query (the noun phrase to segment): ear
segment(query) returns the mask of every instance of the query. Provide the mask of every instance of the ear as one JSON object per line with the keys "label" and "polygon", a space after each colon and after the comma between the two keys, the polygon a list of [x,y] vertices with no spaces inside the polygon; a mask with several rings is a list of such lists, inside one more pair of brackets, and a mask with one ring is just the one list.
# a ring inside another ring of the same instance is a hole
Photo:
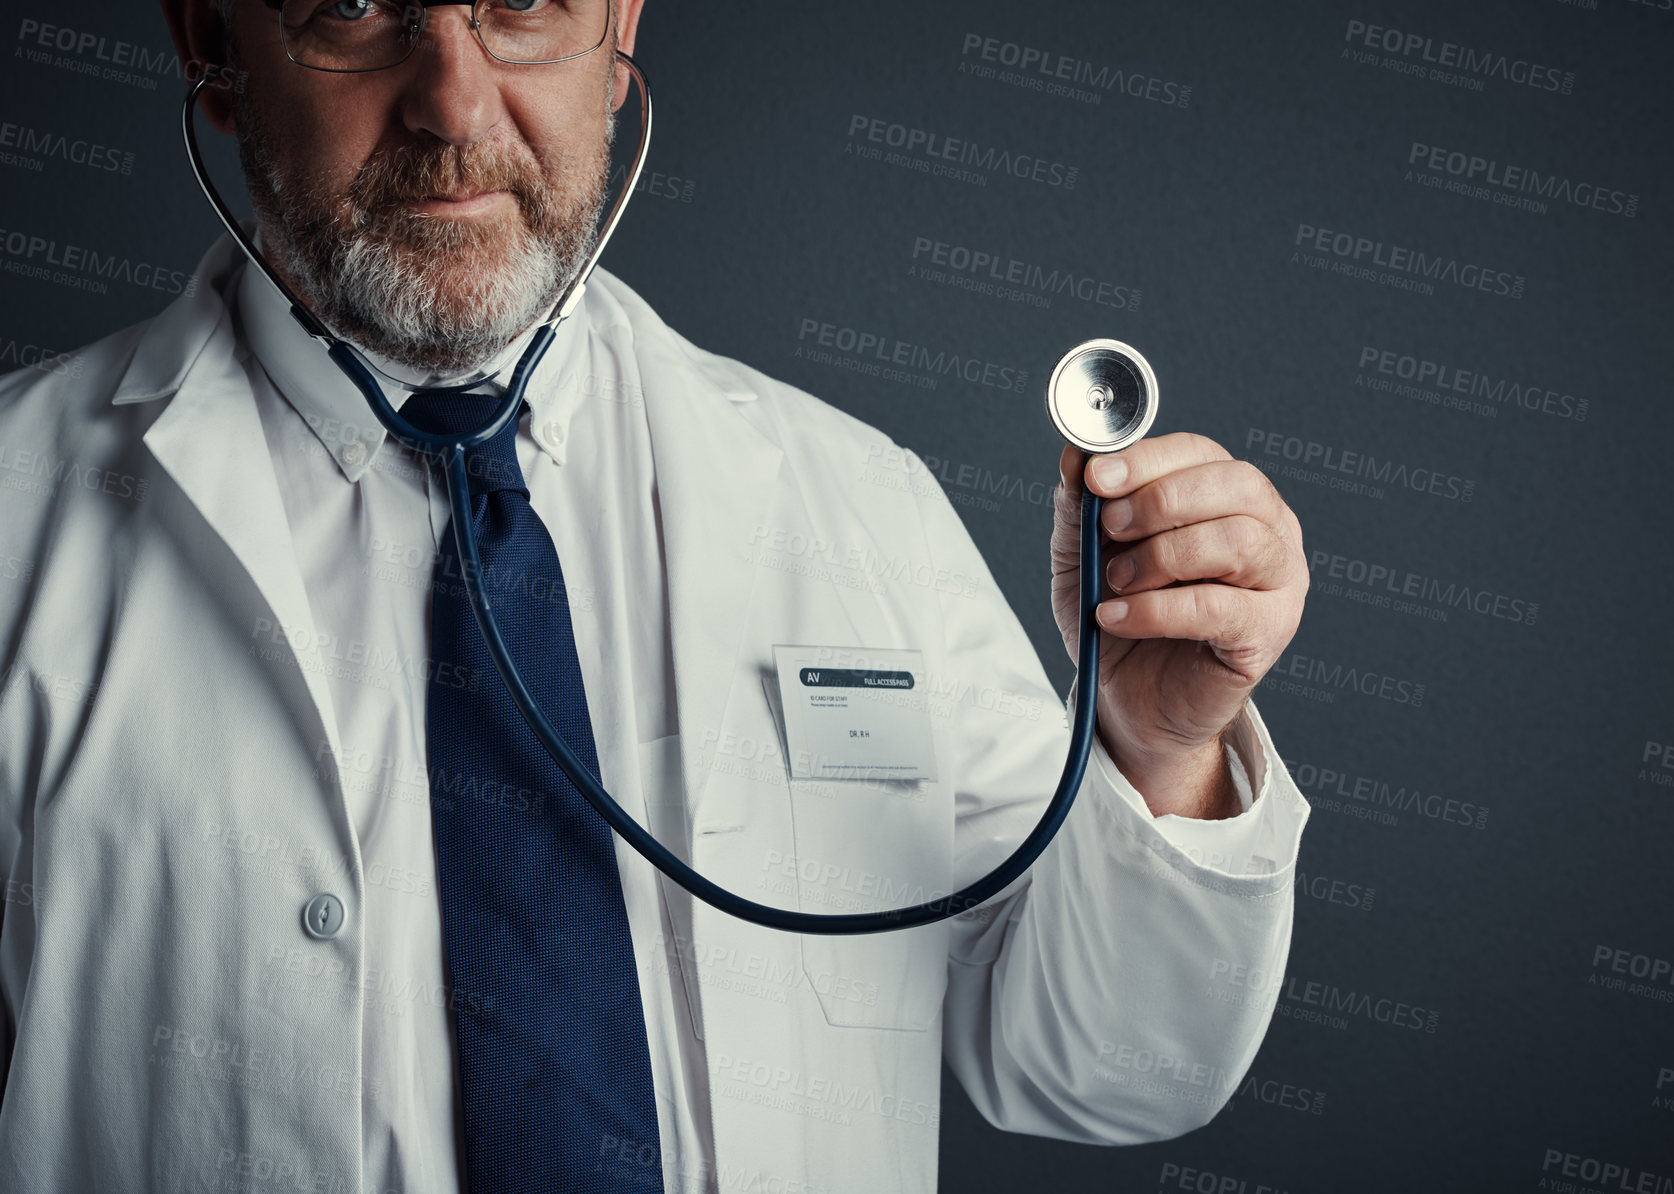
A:
{"label": "ear", "polygon": [[[644,0],[613,0],[618,9],[618,48],[630,57],[633,53],[639,20]],[[612,103],[612,110],[617,111],[625,103],[630,82],[625,68],[616,71]]]}
{"label": "ear", "polygon": [[160,0],[185,79],[193,83],[207,74],[211,80],[200,93],[199,106],[210,123],[219,133],[231,135],[237,131],[231,104],[231,88],[238,84],[229,65],[231,47],[216,0]]}

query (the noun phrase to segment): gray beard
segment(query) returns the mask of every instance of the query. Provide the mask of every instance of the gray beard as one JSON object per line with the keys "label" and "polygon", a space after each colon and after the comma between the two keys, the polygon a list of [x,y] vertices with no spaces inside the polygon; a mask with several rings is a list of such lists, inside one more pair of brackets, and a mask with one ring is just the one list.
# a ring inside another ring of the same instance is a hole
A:
{"label": "gray beard", "polygon": [[[510,239],[470,223],[365,208],[351,197],[328,196],[280,173],[268,131],[246,93],[235,91],[241,162],[269,257],[333,333],[423,377],[461,377],[491,360],[549,311],[584,266],[594,244],[605,192],[616,119],[609,117],[605,141],[591,161],[565,162],[557,177],[575,182],[564,195],[542,181],[535,193],[515,193],[524,217]],[[375,154],[362,169],[388,174],[393,164]],[[436,263],[457,276],[452,293],[444,293]]]}

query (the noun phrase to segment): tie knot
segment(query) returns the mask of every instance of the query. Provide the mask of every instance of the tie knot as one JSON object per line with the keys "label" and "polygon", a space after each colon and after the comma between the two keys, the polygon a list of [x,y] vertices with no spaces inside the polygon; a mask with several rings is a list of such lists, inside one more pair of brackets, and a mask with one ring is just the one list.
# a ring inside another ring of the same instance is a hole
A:
{"label": "tie knot", "polygon": [[[401,407],[400,414],[420,430],[433,434],[456,435],[471,431],[485,423],[498,407],[501,397],[490,394],[437,390],[420,390],[413,393]],[[465,463],[472,498],[503,490],[517,490],[527,499],[528,492],[516,455],[515,442],[519,419],[525,404],[500,432],[485,443],[465,451]]]}

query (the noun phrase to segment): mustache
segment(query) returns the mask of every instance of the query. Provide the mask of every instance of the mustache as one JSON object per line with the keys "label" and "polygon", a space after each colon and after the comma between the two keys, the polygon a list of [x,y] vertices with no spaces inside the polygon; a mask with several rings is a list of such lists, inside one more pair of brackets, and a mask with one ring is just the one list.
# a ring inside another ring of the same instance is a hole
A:
{"label": "mustache", "polygon": [[428,220],[435,218],[403,208],[404,203],[435,195],[502,190],[514,196],[529,227],[538,229],[550,222],[554,204],[553,191],[537,161],[528,153],[504,141],[468,147],[454,144],[408,145],[375,152],[364,162],[345,194],[349,226],[356,230],[392,221]]}

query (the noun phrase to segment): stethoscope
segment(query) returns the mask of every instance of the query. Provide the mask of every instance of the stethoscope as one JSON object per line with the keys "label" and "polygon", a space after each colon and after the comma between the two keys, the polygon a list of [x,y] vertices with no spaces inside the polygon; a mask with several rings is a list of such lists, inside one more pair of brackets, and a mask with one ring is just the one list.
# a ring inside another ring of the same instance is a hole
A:
{"label": "stethoscope", "polygon": [[[519,412],[527,382],[553,340],[557,325],[575,309],[638,181],[649,144],[653,104],[645,75],[629,55],[615,51],[641,92],[640,134],[632,168],[606,217],[590,257],[527,344],[495,413],[476,431],[459,435],[430,434],[413,426],[394,409],[373,373],[404,390],[422,387],[385,373],[325,327],[275,273],[215,190],[200,155],[193,120],[196,102],[209,77],[198,80],[186,96],[182,119],[186,150],[200,188],[237,244],[288,303],[291,315],[356,385],[385,431],[411,450],[441,461],[446,477],[452,526],[471,604],[498,673],[532,732],[580,793],[618,835],[675,883],[719,910],[760,925],[797,933],[836,935],[903,929],[937,922],[975,909],[1020,878],[1060,829],[1082,782],[1094,743],[1097,693],[1081,692],[1073,716],[1071,744],[1056,791],[1038,824],[1012,853],[985,876],[946,896],[904,907],[860,913],[820,914],[777,908],[743,898],[700,875],[629,816],[578,759],[538,707],[509,652],[486,590],[472,524],[465,453],[495,437]],[[1076,346],[1056,364],[1047,387],[1047,409],[1063,437],[1090,454],[1116,451],[1145,436],[1157,410],[1157,381],[1148,363],[1134,349],[1116,340],[1096,339]],[[1084,488],[1081,507],[1078,675],[1098,676],[1099,632],[1094,613],[1101,597],[1100,498]],[[423,387],[436,392],[464,392],[491,380],[492,374],[482,374],[446,387]]]}

